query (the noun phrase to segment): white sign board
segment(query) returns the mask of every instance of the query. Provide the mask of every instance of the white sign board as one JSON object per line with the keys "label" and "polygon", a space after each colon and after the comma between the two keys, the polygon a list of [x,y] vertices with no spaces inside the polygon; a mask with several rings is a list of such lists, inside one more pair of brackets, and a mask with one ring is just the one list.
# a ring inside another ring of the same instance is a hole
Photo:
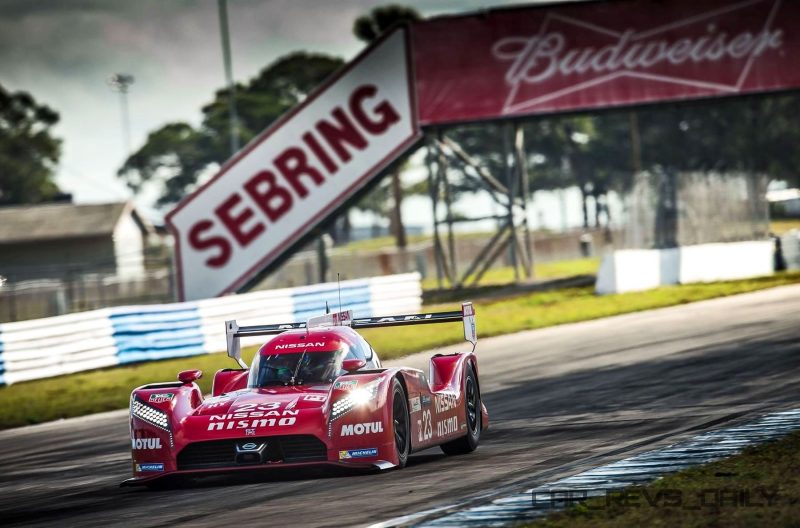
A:
{"label": "white sign board", "polygon": [[234,291],[272,262],[412,145],[419,137],[414,104],[405,29],[398,29],[371,47],[302,104],[282,118],[227,163],[215,177],[183,201],[168,215],[167,220],[175,237],[179,290],[183,300],[207,298]]}

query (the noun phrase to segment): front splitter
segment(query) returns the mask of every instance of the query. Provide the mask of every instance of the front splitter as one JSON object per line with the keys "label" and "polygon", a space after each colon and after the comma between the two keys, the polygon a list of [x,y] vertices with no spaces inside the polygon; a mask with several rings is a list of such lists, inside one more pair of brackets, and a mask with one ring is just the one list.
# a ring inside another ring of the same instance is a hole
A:
{"label": "front splitter", "polygon": [[241,466],[161,472],[151,476],[133,477],[120,483],[120,487],[144,486],[173,477],[197,477],[230,474],[239,474],[247,472],[266,472],[294,468],[326,468],[349,469],[367,471],[384,470],[394,468],[396,464],[383,460],[367,462],[343,462],[335,461],[263,464]]}

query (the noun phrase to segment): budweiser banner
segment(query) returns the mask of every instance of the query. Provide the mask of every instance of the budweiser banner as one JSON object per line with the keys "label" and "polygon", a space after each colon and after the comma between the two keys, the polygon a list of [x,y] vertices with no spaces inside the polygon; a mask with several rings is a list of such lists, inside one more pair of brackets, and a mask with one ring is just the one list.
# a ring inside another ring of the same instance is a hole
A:
{"label": "budweiser banner", "polygon": [[800,1],[780,0],[665,0],[661,1],[611,1],[499,10],[470,16],[436,18],[413,26],[413,47],[420,125],[430,125],[691,98],[721,96],[800,87]]}
{"label": "budweiser banner", "polygon": [[282,118],[228,162],[214,178],[183,201],[166,218],[175,237],[180,296],[185,300],[200,299],[235,291],[287,252],[309,232],[413,144],[419,136],[414,110],[405,30],[397,30],[369,48],[299,106]]}

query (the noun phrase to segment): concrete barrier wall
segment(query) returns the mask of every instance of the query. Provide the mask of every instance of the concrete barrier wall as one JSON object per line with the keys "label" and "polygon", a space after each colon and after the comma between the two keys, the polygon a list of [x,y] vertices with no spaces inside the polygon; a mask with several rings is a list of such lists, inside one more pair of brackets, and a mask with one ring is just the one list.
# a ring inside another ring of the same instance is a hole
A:
{"label": "concrete barrier wall", "polygon": [[785,234],[781,238],[781,243],[785,266],[787,270],[800,270],[800,230],[795,229]]}
{"label": "concrete barrier wall", "polygon": [[604,255],[597,277],[595,288],[597,293],[604,294],[647,290],[663,285],[740,279],[773,274],[774,268],[774,243],[768,240],[725,243],[705,244],[658,250],[617,250]]}
{"label": "concrete barrier wall", "polygon": [[[339,290],[335,282],[316,285],[257,292],[182,303],[117,307],[34,320],[0,324],[0,385],[129,363],[197,355],[225,350],[224,320],[235,319],[242,325],[265,324],[302,321],[313,315],[324,313],[326,300],[333,311],[339,308]],[[341,304],[343,309],[353,309],[356,317],[364,317],[417,312],[421,309],[422,291],[418,272],[341,282]],[[261,337],[242,340],[244,345],[256,344],[265,340]]]}

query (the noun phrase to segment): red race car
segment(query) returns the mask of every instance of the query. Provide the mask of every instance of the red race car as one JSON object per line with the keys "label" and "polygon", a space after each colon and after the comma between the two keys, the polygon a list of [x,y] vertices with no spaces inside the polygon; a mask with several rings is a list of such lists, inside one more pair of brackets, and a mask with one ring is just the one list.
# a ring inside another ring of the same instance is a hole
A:
{"label": "red race car", "polygon": [[[234,320],[226,322],[228,353],[243,368],[219,370],[214,377],[211,397],[204,397],[195,381],[203,373],[197,369],[179,373],[178,382],[150,384],[135,389],[131,395],[130,412],[133,476],[122,485],[154,484],[164,477],[178,475],[196,476],[222,472],[262,470],[279,467],[321,465],[373,469],[404,467],[410,453],[438,445],[447,454],[468,453],[477,447],[482,429],[488,428],[488,414],[481,401],[475,345],[477,341],[473,304],[464,302],[461,311],[419,314],[377,318],[353,319],[351,311],[322,315],[301,323],[239,327]],[[451,322],[463,321],[465,338],[473,345],[470,352],[432,356],[428,373],[412,368],[383,368],[377,354],[355,329]],[[239,339],[245,336],[276,335],[259,349],[249,369],[241,358]]]}

